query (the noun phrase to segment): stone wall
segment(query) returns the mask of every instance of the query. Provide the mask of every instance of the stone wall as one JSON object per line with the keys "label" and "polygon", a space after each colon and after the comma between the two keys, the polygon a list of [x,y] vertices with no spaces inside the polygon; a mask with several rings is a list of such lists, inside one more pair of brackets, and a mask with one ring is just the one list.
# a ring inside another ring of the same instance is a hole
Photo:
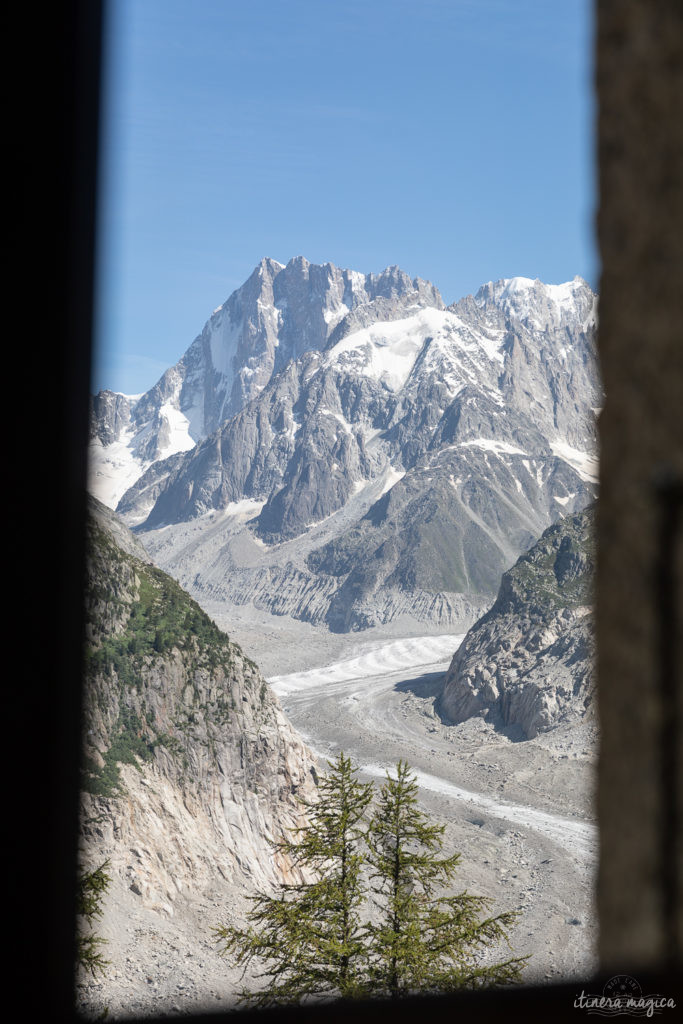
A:
{"label": "stone wall", "polygon": [[678,0],[596,0],[599,188],[598,234],[603,267],[600,288],[599,350],[607,399],[601,418],[601,485],[598,526],[597,641],[602,742],[598,801],[601,841],[598,902],[601,934],[600,949],[604,969],[680,967],[683,930],[681,728],[683,721],[681,634],[683,427],[683,4]]}

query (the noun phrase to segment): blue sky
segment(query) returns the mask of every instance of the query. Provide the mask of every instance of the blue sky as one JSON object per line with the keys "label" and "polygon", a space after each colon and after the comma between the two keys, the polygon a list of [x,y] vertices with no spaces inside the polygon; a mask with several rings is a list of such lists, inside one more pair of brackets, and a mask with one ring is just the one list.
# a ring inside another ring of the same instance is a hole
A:
{"label": "blue sky", "polygon": [[262,0],[110,0],[107,27],[101,161],[96,354],[93,387],[136,393],[147,389],[188,347],[214,308],[245,280],[263,255],[285,262],[297,255],[369,273],[396,263],[410,274],[432,280],[449,303],[490,280],[522,274],[556,284],[579,274],[597,286],[597,262],[593,234],[595,191],[593,160],[592,25],[590,0]]}

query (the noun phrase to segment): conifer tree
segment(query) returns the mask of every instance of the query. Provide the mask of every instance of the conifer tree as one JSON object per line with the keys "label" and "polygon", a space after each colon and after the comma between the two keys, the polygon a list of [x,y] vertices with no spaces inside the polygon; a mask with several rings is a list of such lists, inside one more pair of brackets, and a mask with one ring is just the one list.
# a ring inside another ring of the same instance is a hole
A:
{"label": "conifer tree", "polygon": [[379,923],[367,924],[370,987],[372,994],[399,998],[413,993],[438,992],[518,981],[527,958],[510,958],[490,963],[485,955],[490,947],[508,938],[506,930],[516,918],[516,913],[503,913],[493,917],[480,917],[491,901],[464,892],[451,896],[437,895],[438,891],[452,879],[460,860],[460,854],[440,858],[444,827],[430,823],[418,805],[416,779],[405,762],[400,761],[394,779],[388,774],[368,830],[369,862],[375,903],[380,915]]}
{"label": "conifer tree", "polygon": [[366,897],[360,873],[363,861],[362,840],[365,830],[363,816],[372,796],[372,784],[360,784],[350,760],[342,752],[320,783],[318,801],[303,801],[309,823],[293,831],[292,837],[273,844],[274,848],[288,856],[296,867],[314,875],[314,881],[283,885],[276,896],[261,894],[253,897],[248,929],[224,927],[213,930],[225,953],[234,953],[237,964],[247,967],[253,959],[264,961],[267,965],[262,975],[270,981],[268,988],[258,992],[242,991],[240,1001],[262,1006],[300,1002],[305,996],[330,994],[345,997],[362,995],[366,964],[360,911]]}
{"label": "conifer tree", "polygon": [[[103,916],[102,901],[111,881],[110,875],[105,871],[110,862],[106,861],[95,870],[81,874],[78,880],[77,897],[77,913],[84,918],[91,929],[95,919]],[[77,940],[77,963],[94,976],[99,972],[105,974],[105,969],[110,963],[99,950],[107,941],[91,932],[85,934],[81,931]]]}

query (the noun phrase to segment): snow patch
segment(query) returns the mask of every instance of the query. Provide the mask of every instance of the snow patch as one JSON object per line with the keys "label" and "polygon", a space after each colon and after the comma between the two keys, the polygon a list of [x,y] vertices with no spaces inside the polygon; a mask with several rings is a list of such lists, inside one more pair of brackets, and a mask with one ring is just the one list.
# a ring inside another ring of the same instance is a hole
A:
{"label": "snow patch", "polygon": [[169,438],[164,446],[160,447],[159,458],[164,458],[182,451],[188,451],[195,447],[195,442],[190,433],[190,421],[183,413],[170,402],[166,402],[160,407],[159,412],[160,417],[166,420],[169,428]]}
{"label": "snow patch", "polygon": [[482,332],[478,339],[480,347],[491,361],[496,361],[503,365],[504,363],[504,357],[501,348],[501,341],[496,341],[495,338],[491,338]]}
{"label": "snow patch", "polygon": [[323,316],[326,323],[333,326],[340,322],[349,311],[349,307],[343,302],[339,306],[332,308],[323,310]]}
{"label": "snow patch", "polygon": [[579,279],[576,278],[572,281],[556,285],[545,285],[545,290],[552,301],[561,308],[570,309],[574,306],[576,292],[581,283]]}
{"label": "snow patch", "polygon": [[257,499],[245,498],[238,501],[228,503],[221,511],[222,515],[227,518],[231,518],[237,516],[245,516],[253,517],[259,514],[262,509],[265,505],[267,501]]}
{"label": "snow patch", "polygon": [[599,462],[597,458],[590,453],[579,450],[562,441],[551,442],[551,448],[554,454],[570,465],[585,482],[598,483]]}
{"label": "snow patch", "polygon": [[296,434],[301,427],[301,423],[294,418],[293,414],[290,413],[290,420],[292,421],[287,424],[282,433],[292,441],[293,441]]}
{"label": "snow patch", "polygon": [[401,320],[375,324],[353,333],[339,341],[326,355],[324,364],[328,366],[338,362],[349,363],[361,374],[383,383],[392,391],[400,390],[408,379],[426,339],[442,329],[449,315],[443,311],[422,308],[416,315]]}
{"label": "snow patch", "polygon": [[88,490],[100,501],[114,511],[123,495],[149,466],[149,462],[142,465],[136,459],[130,446],[134,438],[133,431],[127,431],[116,441],[105,447],[98,437],[91,443],[89,453],[89,469]]}
{"label": "snow patch", "polygon": [[405,471],[396,470],[393,466],[389,465],[386,477],[383,483],[379,497],[383,496],[386,493],[398,482],[405,476]]}
{"label": "snow patch", "polygon": [[524,451],[506,442],[490,439],[478,438],[462,442],[457,446],[448,446],[451,447],[476,447],[499,454],[520,455],[527,455]]}

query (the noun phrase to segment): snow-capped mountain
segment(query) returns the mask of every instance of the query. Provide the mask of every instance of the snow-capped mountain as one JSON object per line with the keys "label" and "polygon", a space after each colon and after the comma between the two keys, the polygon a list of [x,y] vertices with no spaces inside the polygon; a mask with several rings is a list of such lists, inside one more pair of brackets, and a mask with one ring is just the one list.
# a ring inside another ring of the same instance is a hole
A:
{"label": "snow-capped mountain", "polygon": [[388,268],[378,275],[341,270],[329,263],[319,267],[298,256],[285,266],[271,259],[263,259],[246,282],[216,309],[183,357],[145,394],[132,397],[104,390],[94,398],[91,435],[91,491],[106,504],[114,508],[123,494],[154,462],[189,450],[257,396],[276,373],[305,352],[323,350],[343,319],[351,324],[393,319],[410,300],[423,306],[444,307],[437,289],[420,279],[412,280],[397,267]]}
{"label": "snow-capped mountain", "polygon": [[[502,574],[551,522],[588,504],[596,494],[596,413],[603,402],[595,352],[596,296],[581,278],[556,286],[520,277],[489,284],[446,309],[435,287],[392,268],[377,276],[311,265],[299,258],[285,266],[266,260],[211,319],[183,358],[148,394],[133,400],[105,393],[95,401],[94,466],[125,447],[128,479],[140,474],[119,501],[118,510],[158,547],[160,527],[201,519],[211,544],[195,539],[189,561],[175,545],[164,565],[193,591],[328,623],[335,630],[357,629],[408,614],[422,621],[458,627],[469,624],[494,598]],[[125,488],[122,472],[111,495]],[[239,552],[230,539],[240,533]],[[218,534],[224,539],[216,558]]]}

